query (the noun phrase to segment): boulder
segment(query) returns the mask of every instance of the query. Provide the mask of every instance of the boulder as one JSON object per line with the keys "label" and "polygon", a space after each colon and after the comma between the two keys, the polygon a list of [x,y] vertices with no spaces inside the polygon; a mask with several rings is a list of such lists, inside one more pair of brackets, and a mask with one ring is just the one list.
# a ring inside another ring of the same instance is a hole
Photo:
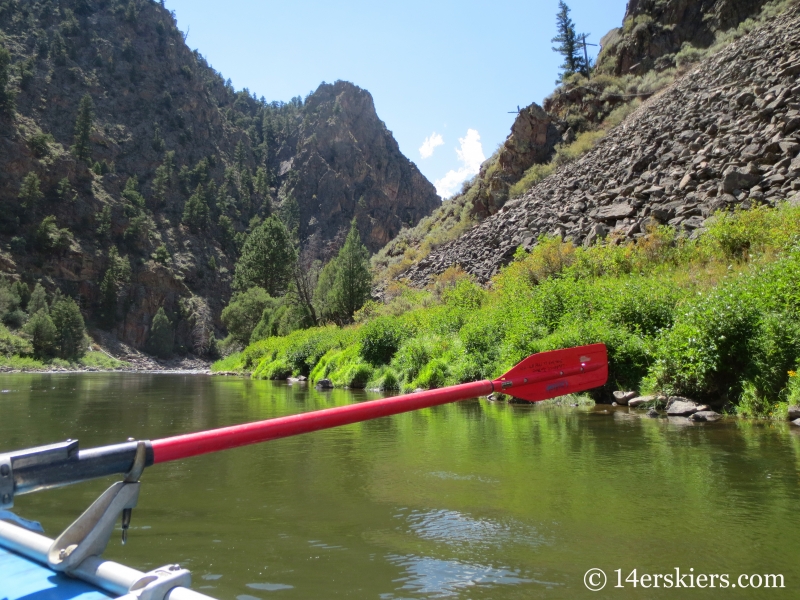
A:
{"label": "boulder", "polygon": [[640,406],[646,404],[653,402],[656,398],[655,396],[641,396],[630,399],[627,404],[630,408],[635,408]]}
{"label": "boulder", "polygon": [[334,385],[330,379],[322,379],[317,382],[315,387],[319,390],[324,390],[333,389]]}
{"label": "boulder", "polygon": [[659,418],[659,412],[654,409],[650,409],[646,414],[647,417],[652,418]]}
{"label": "boulder", "polygon": [[788,417],[791,422],[799,418],[800,418],[800,406],[796,405],[788,406]]}
{"label": "boulder", "polygon": [[699,411],[693,414],[688,418],[691,420],[701,422],[712,422],[720,420],[723,416],[718,413],[710,410],[705,410],[703,411]]}
{"label": "boulder", "polygon": [[614,391],[613,396],[618,405],[627,405],[630,400],[637,397],[637,393],[633,391]]}
{"label": "boulder", "polygon": [[598,221],[611,222],[626,218],[634,214],[636,210],[629,202],[622,202],[594,210],[589,216]]}
{"label": "boulder", "polygon": [[670,397],[667,406],[667,414],[670,416],[688,416],[698,412],[698,404],[695,402],[689,399],[681,397]]}
{"label": "boulder", "polygon": [[753,174],[748,171],[733,168],[729,168],[725,170],[720,186],[723,192],[730,193],[738,189],[749,189],[758,183],[760,178],[759,175]]}

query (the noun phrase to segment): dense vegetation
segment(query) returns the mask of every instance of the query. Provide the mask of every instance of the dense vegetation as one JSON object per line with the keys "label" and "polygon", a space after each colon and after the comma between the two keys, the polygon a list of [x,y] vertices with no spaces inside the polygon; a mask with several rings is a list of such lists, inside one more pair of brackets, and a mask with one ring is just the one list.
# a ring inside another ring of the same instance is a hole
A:
{"label": "dense vegetation", "polygon": [[637,244],[616,239],[588,248],[577,248],[558,239],[544,239],[529,253],[519,251],[515,261],[493,280],[489,290],[482,289],[457,269],[446,272],[426,290],[414,290],[395,282],[388,290],[386,304],[368,302],[356,315],[356,325],[319,327],[261,340],[213,365],[216,370],[248,371],[259,378],[280,378],[302,374],[314,381],[328,377],[338,386],[407,390],[430,388],[496,376],[530,353],[601,341],[609,347],[611,370],[609,385],[595,394],[600,399],[618,388],[681,395],[725,405],[744,415],[778,415],[789,400],[800,400],[800,387],[790,375],[800,358],[800,207],[782,206],[778,209],[759,207],[752,210],[718,214],[706,232],[696,240],[681,237],[668,227],[654,229]]}
{"label": "dense vegetation", "polygon": [[316,326],[321,323],[347,324],[370,297],[372,278],[369,266],[369,254],[361,241],[355,218],[344,244],[336,256],[323,266],[320,261],[305,261],[298,250],[299,244],[280,219],[268,218],[248,238],[236,267],[235,284],[238,290],[222,313],[222,320],[230,334],[223,342],[223,348],[228,351],[240,349],[252,340],[274,335],[286,335],[293,331]]}
{"label": "dense vegetation", "polygon": [[41,283],[36,283],[32,290],[24,283],[1,277],[0,285],[0,368],[25,369],[40,369],[77,366],[83,367],[120,368],[125,364],[110,358],[100,352],[92,352],[80,309],[73,299],[64,296],[58,291],[49,297]]}

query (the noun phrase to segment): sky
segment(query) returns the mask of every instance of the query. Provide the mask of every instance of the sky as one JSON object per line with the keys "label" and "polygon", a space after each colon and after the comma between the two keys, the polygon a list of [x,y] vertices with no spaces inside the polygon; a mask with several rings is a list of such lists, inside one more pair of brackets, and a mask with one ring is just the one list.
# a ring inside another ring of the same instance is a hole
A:
{"label": "sky", "polygon": [[[554,89],[562,58],[552,50],[558,0],[497,0],[480,2],[468,0],[407,0],[400,2],[353,0],[321,1],[307,0],[166,0],[167,9],[174,11],[190,48],[198,50],[223,77],[230,78],[236,90],[245,88],[269,101],[305,96],[324,82],[347,80],[371,92],[378,114],[398,142],[401,150],[437,188],[440,195],[449,198],[507,138],[517,109],[542,100]],[[627,0],[568,0],[578,32],[590,34],[588,41],[596,44],[604,34],[622,23]]]}

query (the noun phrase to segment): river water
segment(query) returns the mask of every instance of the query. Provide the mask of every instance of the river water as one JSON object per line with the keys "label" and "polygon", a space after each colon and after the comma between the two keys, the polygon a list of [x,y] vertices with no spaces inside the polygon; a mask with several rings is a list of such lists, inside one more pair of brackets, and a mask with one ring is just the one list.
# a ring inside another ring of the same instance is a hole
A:
{"label": "river water", "polygon": [[[737,421],[700,425],[643,418],[625,409],[571,409],[499,404],[475,400],[152,467],[146,471],[126,547],[115,537],[104,556],[143,570],[177,562],[193,571],[194,588],[215,597],[245,600],[276,598],[372,598],[380,600],[430,598],[499,599],[560,598],[797,598],[800,585],[800,435],[784,423]],[[367,400],[379,395],[345,391],[317,392],[302,386],[245,379],[165,374],[0,375],[0,452],[78,437],[83,448],[123,441],[127,438],[149,439]],[[17,514],[40,521],[53,538],[114,479],[18,497]],[[688,586],[688,574],[727,574],[732,585],[740,575],[783,574],[785,589],[720,588],[684,589],[643,588],[625,580],[635,568],[638,575],[675,574],[676,567]],[[587,591],[583,576],[591,568],[604,569],[609,581],[600,594]]]}

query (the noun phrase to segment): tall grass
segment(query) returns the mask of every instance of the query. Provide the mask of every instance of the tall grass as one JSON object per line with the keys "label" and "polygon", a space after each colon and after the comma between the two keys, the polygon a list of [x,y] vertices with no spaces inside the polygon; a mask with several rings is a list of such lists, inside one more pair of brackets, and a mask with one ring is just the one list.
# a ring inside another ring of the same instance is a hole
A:
{"label": "tall grass", "polygon": [[384,303],[370,303],[360,314],[357,324],[344,329],[328,326],[263,340],[214,365],[214,369],[251,372],[254,377],[275,378],[304,374],[313,382],[326,377],[339,386],[402,390],[439,387],[499,375],[530,353],[602,341],[609,347],[610,383],[592,396],[606,400],[616,388],[685,395],[749,415],[779,415],[791,395],[789,371],[796,370],[800,349],[800,208],[784,205],[776,209],[762,208],[717,215],[700,238],[692,241],[663,226],[636,243],[616,240],[585,249],[554,238],[542,238],[530,253],[519,250],[514,261],[494,278],[488,290],[480,287],[463,272],[454,268],[422,291],[395,284]]}

